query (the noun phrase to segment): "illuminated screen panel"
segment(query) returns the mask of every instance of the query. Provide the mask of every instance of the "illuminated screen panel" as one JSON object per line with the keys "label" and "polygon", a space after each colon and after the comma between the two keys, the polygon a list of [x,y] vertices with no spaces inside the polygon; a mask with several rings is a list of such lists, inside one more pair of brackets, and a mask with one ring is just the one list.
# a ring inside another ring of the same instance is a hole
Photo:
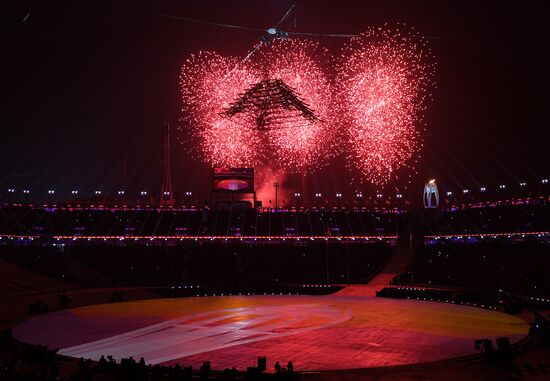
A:
{"label": "illuminated screen panel", "polygon": [[254,192],[254,168],[213,168],[213,190],[223,192],[244,192],[242,193]]}

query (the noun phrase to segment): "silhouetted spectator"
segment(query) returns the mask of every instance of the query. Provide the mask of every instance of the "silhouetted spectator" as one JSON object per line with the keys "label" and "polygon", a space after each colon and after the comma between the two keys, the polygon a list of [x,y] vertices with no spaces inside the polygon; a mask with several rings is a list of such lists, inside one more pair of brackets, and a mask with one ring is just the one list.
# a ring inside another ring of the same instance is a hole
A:
{"label": "silhouetted spectator", "polygon": [[107,361],[104,355],[101,355],[101,356],[98,363],[98,369],[101,370],[106,370],[108,366]]}
{"label": "silhouetted spectator", "polygon": [[204,361],[200,369],[200,375],[201,379],[208,379],[210,374],[211,367],[210,365],[210,361],[206,361],[205,363]]}

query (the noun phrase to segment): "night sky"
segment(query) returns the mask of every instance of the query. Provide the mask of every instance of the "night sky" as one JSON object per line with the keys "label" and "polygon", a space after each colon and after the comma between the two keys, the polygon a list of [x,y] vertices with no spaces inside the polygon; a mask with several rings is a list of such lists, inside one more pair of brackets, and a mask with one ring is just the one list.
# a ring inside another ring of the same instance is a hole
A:
{"label": "night sky", "polygon": [[[54,188],[60,198],[77,188],[84,195],[99,189],[114,194],[122,185],[122,162],[127,159],[127,191],[136,194],[143,190],[159,194],[162,174],[162,124],[166,121],[177,127],[181,116],[179,73],[181,65],[190,53],[200,50],[215,50],[223,54],[244,56],[257,40],[258,32],[225,29],[202,24],[173,21],[156,14],[165,14],[266,29],[276,24],[292,3],[288,1],[51,1],[38,1],[13,1],[3,16],[8,29],[3,35],[1,136],[0,193],[4,194],[8,188],[30,189],[36,198]],[[521,181],[536,183],[550,175],[547,92],[549,66],[547,16],[542,2],[489,2],[397,1],[323,1],[303,0],[296,5],[296,31],[358,34],[370,26],[404,22],[428,37],[437,62],[436,85],[426,118],[427,125],[417,174],[408,189],[419,196],[425,179],[435,177],[444,189],[478,188],[483,185],[492,190],[503,184],[517,185]],[[190,189],[201,204],[208,196],[212,168],[194,159],[174,138],[172,157],[175,197]],[[307,194],[319,191],[330,196],[339,191],[351,198],[357,187],[349,185],[350,176],[341,160],[336,160],[331,166],[307,179],[307,189],[298,189]],[[326,38],[318,40],[336,55],[343,44],[343,39]],[[402,190],[405,184],[398,181],[382,191],[394,193],[396,187]],[[283,186],[292,191],[297,179],[289,178]]]}

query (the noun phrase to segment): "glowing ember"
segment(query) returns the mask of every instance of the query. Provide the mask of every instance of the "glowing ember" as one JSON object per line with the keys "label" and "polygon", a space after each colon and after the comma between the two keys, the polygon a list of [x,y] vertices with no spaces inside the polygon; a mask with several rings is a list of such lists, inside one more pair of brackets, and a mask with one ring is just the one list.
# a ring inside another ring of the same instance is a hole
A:
{"label": "glowing ember", "polygon": [[359,169],[362,179],[381,185],[398,176],[398,171],[405,167],[413,168],[420,146],[420,130],[426,101],[432,81],[434,70],[433,61],[425,41],[417,33],[381,28],[373,28],[353,39],[344,47],[338,71],[338,100],[337,107],[348,145],[346,150],[348,166]]}

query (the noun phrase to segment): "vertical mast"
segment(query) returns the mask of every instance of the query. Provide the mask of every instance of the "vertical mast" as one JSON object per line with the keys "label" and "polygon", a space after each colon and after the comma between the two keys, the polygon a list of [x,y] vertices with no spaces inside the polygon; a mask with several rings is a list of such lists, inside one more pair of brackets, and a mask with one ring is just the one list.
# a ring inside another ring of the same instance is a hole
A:
{"label": "vertical mast", "polygon": [[173,193],[172,187],[172,183],[170,151],[170,127],[169,123],[165,123],[164,128],[163,163],[163,178],[160,199],[160,206],[173,206],[175,203],[175,199]]}

